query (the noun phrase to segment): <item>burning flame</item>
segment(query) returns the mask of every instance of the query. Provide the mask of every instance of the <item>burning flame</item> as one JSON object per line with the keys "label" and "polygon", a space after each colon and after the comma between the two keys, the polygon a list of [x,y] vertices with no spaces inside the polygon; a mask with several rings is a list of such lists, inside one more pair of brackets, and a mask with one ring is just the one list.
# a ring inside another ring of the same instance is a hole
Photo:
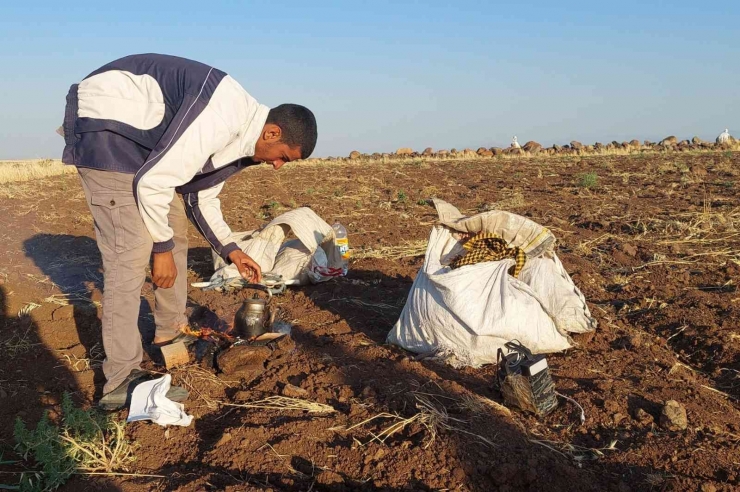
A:
{"label": "burning flame", "polygon": [[233,342],[235,338],[227,333],[204,327],[197,328],[193,328],[187,325],[181,328],[181,330],[184,334],[205,340],[214,341],[222,340],[229,342]]}

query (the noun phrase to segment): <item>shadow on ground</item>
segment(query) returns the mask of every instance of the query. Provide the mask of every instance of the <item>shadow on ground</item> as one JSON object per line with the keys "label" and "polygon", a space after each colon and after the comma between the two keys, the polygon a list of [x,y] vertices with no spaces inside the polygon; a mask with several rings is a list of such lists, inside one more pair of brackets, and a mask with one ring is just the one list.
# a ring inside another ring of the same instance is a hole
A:
{"label": "shadow on ground", "polygon": [[[403,275],[389,275],[377,270],[352,271],[351,278],[299,289],[316,307],[339,317],[334,326],[310,328],[297,323],[292,334],[296,344],[295,362],[306,357],[325,366],[324,372],[336,367],[342,375],[340,381],[322,381],[321,371],[276,382],[275,393],[285,382],[300,385],[309,377],[323,385],[320,391],[335,393],[327,402],[347,416],[354,414],[357,404],[369,405],[374,414],[384,411],[410,417],[420,412],[418,395],[424,396],[438,409],[447,414],[453,429],[438,428],[437,438],[430,443],[429,430],[412,424],[385,441],[388,457],[381,462],[373,460],[369,449],[360,473],[328,469],[317,465],[282,426],[303,418],[277,415],[270,423],[270,445],[291,442],[288,472],[279,477],[244,469],[237,479],[234,468],[206,466],[226,430],[248,426],[244,412],[219,410],[205,415],[195,423],[201,437],[196,460],[185,465],[208,476],[208,482],[219,488],[249,484],[254,486],[293,491],[417,491],[437,490],[440,483],[451,489],[482,491],[501,490],[611,490],[616,491],[650,489],[643,479],[656,471],[650,467],[631,467],[596,461],[582,463],[540,445],[522,424],[492,408],[472,409],[464,403],[473,394],[501,402],[492,384],[492,371],[459,370],[431,360],[415,360],[414,354],[384,344],[386,333],[397,319],[413,279]],[[358,443],[354,438],[368,439],[359,431],[355,434],[337,434],[320,451],[355,461]],[[186,488],[194,483],[192,477],[171,475],[170,486]],[[365,427],[365,431],[377,434],[390,424],[381,420]],[[564,418],[575,422],[577,417],[569,406],[563,405]],[[240,389],[248,391],[261,384],[258,378]],[[383,484],[400,481],[405,485],[390,487]],[[180,465],[163,471],[168,474],[180,469]],[[334,329],[345,322],[350,329]]]}
{"label": "shadow on ground", "polygon": [[[74,323],[80,343],[85,347],[87,354],[94,350],[102,350],[102,342],[100,322],[95,302],[99,305],[102,300],[103,284],[102,263],[100,254],[95,240],[87,236],[77,236],[62,234],[52,234],[40,233],[24,241],[24,249],[27,256],[33,260],[35,264],[61,291],[60,302],[72,305]],[[140,305],[139,328],[146,347],[154,338],[154,323],[149,302],[142,295]],[[105,380],[101,367],[95,367],[95,401],[100,397]]]}
{"label": "shadow on ground", "polygon": [[[8,311],[7,290],[0,284],[0,457],[8,461],[20,460],[18,462],[0,466],[0,488],[15,486],[20,478],[20,473],[39,469],[38,465],[31,461],[23,463],[14,451],[13,427],[16,419],[21,419],[30,429],[35,427],[46,410],[54,421],[59,418],[58,409],[63,393],[77,394],[79,389],[75,376],[41,339],[38,325],[30,315],[24,314],[17,315]],[[62,490],[96,490],[112,492],[122,490],[108,478],[97,477],[92,479],[73,477]]]}
{"label": "shadow on ground", "polygon": [[[417,393],[427,393],[436,407],[448,412],[457,429],[440,430],[436,440],[426,450],[428,431],[412,425],[386,440],[388,452],[397,457],[389,465],[397,470],[379,469],[380,463],[367,460],[362,476],[371,478],[358,479],[358,474],[317,468],[307,457],[296,452],[290,459],[291,472],[280,478],[254,470],[241,470],[209,464],[209,455],[226,429],[245,425],[243,412],[218,411],[205,415],[194,423],[199,438],[197,456],[194,461],[167,466],[153,472],[168,476],[166,488],[188,490],[205,478],[216,489],[251,486],[252,490],[331,491],[435,491],[427,483],[446,483],[449,488],[465,483],[469,490],[539,490],[546,486],[556,490],[627,490],[625,483],[641,480],[655,471],[646,467],[631,467],[593,462],[583,466],[535,443],[520,424],[492,409],[472,411],[459,403],[472,393],[497,400],[489,372],[458,370],[433,361],[419,360],[400,349],[383,345],[387,332],[398,317],[412,282],[410,276],[389,275],[378,270],[353,270],[350,278],[302,288],[301,292],[321,310],[332,313],[348,326],[348,330],[333,331],[332,327],[311,328],[298,324],[292,333],[299,351],[311,359],[339,367],[343,376],[336,386],[349,387],[354,398],[369,401],[374,411],[389,411],[409,418],[419,412]],[[39,234],[25,242],[26,252],[52,281],[69,297],[80,341],[88,348],[100,342],[100,330],[96,315],[91,315],[89,299],[101,290],[100,259],[96,244],[91,238],[62,235]],[[205,248],[192,248],[189,265],[201,279],[210,276],[210,251]],[[335,452],[350,452],[356,444],[351,437],[338,435],[330,444]],[[338,394],[330,403],[346,415],[350,414],[352,404]],[[386,487],[388,473],[404,474],[404,486]],[[280,425],[287,423],[286,416],[275,416],[275,438],[280,438]],[[142,301],[142,325],[151,322],[147,301]],[[380,423],[366,429],[378,433],[384,426]],[[414,450],[411,456],[402,449]],[[480,437],[492,442],[492,447]]]}

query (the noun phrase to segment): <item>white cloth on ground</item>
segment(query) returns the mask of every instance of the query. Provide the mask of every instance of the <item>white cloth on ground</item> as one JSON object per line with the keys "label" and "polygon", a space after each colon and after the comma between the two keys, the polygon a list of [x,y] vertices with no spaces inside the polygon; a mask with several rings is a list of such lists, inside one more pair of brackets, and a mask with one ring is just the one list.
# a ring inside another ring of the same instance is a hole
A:
{"label": "white cloth on ground", "polygon": [[167,374],[164,377],[140,383],[133,389],[127,422],[146,420],[151,420],[155,423],[164,426],[170,425],[187,426],[192,422],[193,416],[186,413],[183,404],[169,400],[166,395],[171,385],[171,375]]}

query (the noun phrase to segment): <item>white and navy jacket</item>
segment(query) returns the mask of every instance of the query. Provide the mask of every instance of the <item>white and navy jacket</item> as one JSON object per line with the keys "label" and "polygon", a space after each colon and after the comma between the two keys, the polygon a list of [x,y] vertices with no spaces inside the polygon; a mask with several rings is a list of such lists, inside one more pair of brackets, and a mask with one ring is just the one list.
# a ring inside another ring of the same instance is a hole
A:
{"label": "white and navy jacket", "polygon": [[153,252],[166,252],[174,247],[172,230],[168,224],[169,205],[177,191],[182,194],[188,216],[218,254],[225,258],[238,247],[235,243],[224,244],[232,234],[222,215],[218,195],[226,178],[254,163],[251,158],[270,109],[260,104],[226,73],[195,61],[160,54],[142,54],[125,57],[105,65],[71,87],[68,93],[64,124],[65,147],[62,162],[75,166],[135,174],[133,194],[144,223],[154,242]]}

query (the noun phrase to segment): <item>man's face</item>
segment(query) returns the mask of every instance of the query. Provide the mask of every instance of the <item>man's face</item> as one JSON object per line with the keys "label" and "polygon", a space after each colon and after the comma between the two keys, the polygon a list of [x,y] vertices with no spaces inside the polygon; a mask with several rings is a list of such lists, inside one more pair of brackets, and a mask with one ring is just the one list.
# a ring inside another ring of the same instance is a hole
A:
{"label": "man's face", "polygon": [[281,129],[277,126],[273,124],[266,124],[259,139],[255,145],[255,151],[252,160],[256,162],[263,162],[271,164],[277,170],[284,164],[291,161],[301,159],[301,149],[298,147],[290,147],[281,140]]}

